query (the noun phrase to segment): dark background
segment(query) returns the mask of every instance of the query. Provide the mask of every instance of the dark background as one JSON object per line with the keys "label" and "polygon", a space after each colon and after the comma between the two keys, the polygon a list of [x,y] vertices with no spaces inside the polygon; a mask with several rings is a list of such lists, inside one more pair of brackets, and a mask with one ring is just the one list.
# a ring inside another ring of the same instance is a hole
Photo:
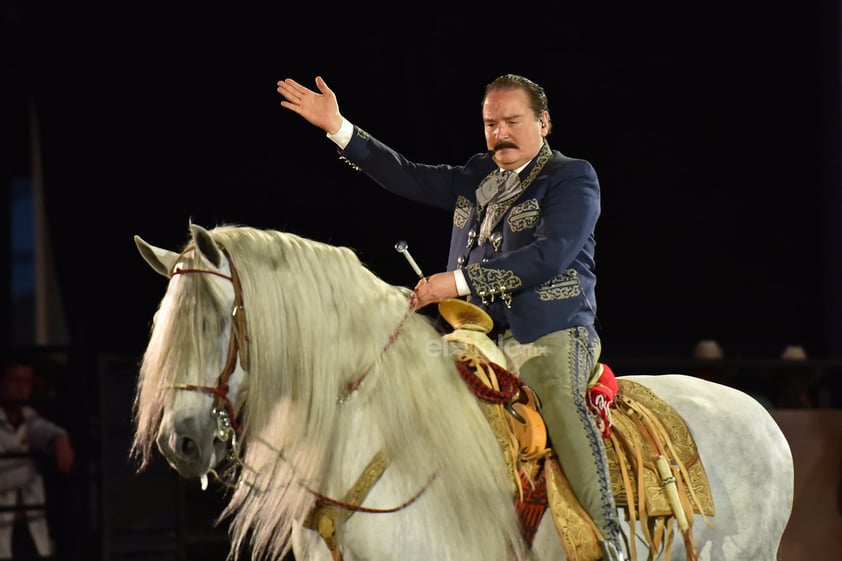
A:
{"label": "dark background", "polygon": [[600,175],[604,209],[597,233],[598,299],[604,351],[609,356],[688,356],[697,339],[719,339],[728,356],[776,357],[786,344],[802,344],[812,358],[840,354],[838,293],[840,239],[839,150],[839,16],[837,2],[817,1],[782,6],[700,5],[675,9],[555,6],[548,12],[512,6],[510,12],[455,13],[410,6],[366,14],[317,10],[303,18],[281,4],[162,2],[52,4],[37,2],[6,2],[7,92],[4,133],[12,176],[27,168],[26,109],[32,100],[41,118],[46,198],[60,284],[74,342],[92,351],[142,352],[154,310],[166,286],[137,255],[132,236],[175,250],[186,240],[188,220],[207,226],[230,222],[282,229],[354,249],[377,274],[396,284],[414,285],[414,274],[392,245],[403,238],[425,272],[442,270],[446,258],[451,216],[397,199],[339,161],[332,143],[300,117],[280,107],[274,82],[289,76],[309,86],[320,73],[337,94],[344,115],[416,161],[459,164],[484,147],[480,103],[485,84],[501,73],[522,73],[545,86],[554,124],[551,147],[591,161]]}
{"label": "dark background", "polygon": [[[196,559],[224,559],[225,538],[204,536],[218,507],[203,508],[196,481],[179,481],[163,462],[140,478],[126,461],[131,430],[129,413],[137,364],[166,281],[143,263],[132,240],[135,233],[157,246],[176,250],[186,241],[189,220],[210,228],[224,221],[280,229],[354,249],[373,271],[393,284],[413,286],[415,274],[392,246],[403,238],[425,273],[434,273],[445,266],[451,215],[407,202],[387,193],[339,160],[334,145],[318,130],[280,106],[274,83],[289,76],[310,87],[319,73],[337,93],[344,116],[419,162],[460,164],[485,147],[479,106],[486,83],[509,71],[529,76],[547,89],[553,123],[550,146],[593,163],[601,180],[603,212],[597,231],[598,301],[604,358],[611,364],[689,357],[698,339],[718,339],[728,358],[752,360],[763,389],[777,375],[774,360],[787,344],[802,345],[812,359],[835,361],[842,356],[842,168],[840,164],[840,9],[838,0],[749,7],[737,2],[653,7],[556,3],[433,7],[428,4],[383,5],[377,10],[277,3],[3,1],[0,171],[4,183],[42,173],[57,283],[69,325],[68,374],[53,376],[58,417],[69,427],[81,459],[72,485],[56,484],[65,523],[54,526],[72,559],[141,559],[134,551],[159,548],[168,555],[147,560]],[[38,111],[42,167],[31,165],[28,109]],[[10,251],[5,238],[0,238],[0,294],[9,295]],[[1,300],[3,344],[10,341],[9,300]],[[9,197],[0,197],[2,216],[9,216]]]}

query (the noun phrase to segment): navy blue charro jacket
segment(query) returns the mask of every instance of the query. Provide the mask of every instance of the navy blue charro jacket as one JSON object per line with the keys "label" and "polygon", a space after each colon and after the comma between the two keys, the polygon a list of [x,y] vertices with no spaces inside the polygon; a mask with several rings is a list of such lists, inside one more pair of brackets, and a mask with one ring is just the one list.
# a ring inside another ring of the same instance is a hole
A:
{"label": "navy blue charro jacket", "polygon": [[588,161],[568,157],[544,144],[540,154],[518,174],[526,187],[494,229],[496,245],[490,241],[478,248],[475,235],[479,230],[475,192],[481,180],[498,169],[489,152],[477,153],[461,166],[420,164],[412,162],[356,126],[350,142],[340,154],[352,167],[363,172],[388,191],[422,204],[453,211],[453,225],[447,270],[454,270],[461,265],[471,290],[469,300],[485,309],[495,321],[495,331],[510,328],[518,342],[528,343],[547,333],[575,326],[590,326],[594,324],[596,312],[595,290],[594,231],[600,212],[600,187],[595,171]]}

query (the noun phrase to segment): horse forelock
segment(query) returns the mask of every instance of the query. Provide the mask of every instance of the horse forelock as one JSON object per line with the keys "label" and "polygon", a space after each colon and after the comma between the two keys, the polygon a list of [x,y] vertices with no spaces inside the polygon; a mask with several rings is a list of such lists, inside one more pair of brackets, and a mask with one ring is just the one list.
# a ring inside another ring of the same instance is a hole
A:
{"label": "horse forelock", "polygon": [[[202,274],[182,274],[172,278],[154,316],[148,344],[142,357],[134,406],[135,426],[133,454],[140,459],[142,467],[148,464],[153,446],[166,408],[172,406],[176,384],[215,385],[215,381],[206,377],[220,372],[227,350],[218,344],[231,312],[218,297],[218,292],[213,290],[211,278]],[[209,268],[192,250],[182,256],[181,265],[183,269],[194,268]]]}

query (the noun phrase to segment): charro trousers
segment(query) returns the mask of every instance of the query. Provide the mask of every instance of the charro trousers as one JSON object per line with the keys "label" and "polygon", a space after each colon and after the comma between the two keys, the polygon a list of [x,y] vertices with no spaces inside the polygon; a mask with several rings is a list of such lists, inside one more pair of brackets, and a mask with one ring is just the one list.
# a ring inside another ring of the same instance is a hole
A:
{"label": "charro trousers", "polygon": [[562,468],[577,498],[606,538],[620,547],[619,518],[610,482],[604,442],[586,402],[587,384],[597,365],[601,350],[601,339],[592,327],[574,327],[545,335],[526,347],[511,344],[510,341],[516,341],[509,330],[502,337],[502,348],[528,353],[531,358],[515,357],[513,363],[522,363],[518,372],[521,379],[539,395],[542,411],[552,446],[558,457]]}

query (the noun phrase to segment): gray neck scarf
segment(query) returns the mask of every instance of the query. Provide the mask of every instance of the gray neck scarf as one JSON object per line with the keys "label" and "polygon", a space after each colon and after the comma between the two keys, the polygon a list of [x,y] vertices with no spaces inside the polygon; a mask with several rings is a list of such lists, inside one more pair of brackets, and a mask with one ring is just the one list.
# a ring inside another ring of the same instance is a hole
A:
{"label": "gray neck scarf", "polygon": [[505,214],[514,199],[518,197],[524,188],[516,172],[509,170],[501,171],[497,170],[482,181],[476,192],[478,207],[486,210],[480,228],[478,242],[480,246],[485,243],[493,230]]}
{"label": "gray neck scarf", "polygon": [[545,138],[543,145],[537,156],[536,163],[526,179],[521,182],[517,173],[509,170],[493,172],[482,181],[476,191],[477,205],[477,215],[481,216],[484,210],[486,211],[481,224],[477,242],[480,247],[485,243],[493,230],[514,202],[528,187],[553,155],[548,143]]}

